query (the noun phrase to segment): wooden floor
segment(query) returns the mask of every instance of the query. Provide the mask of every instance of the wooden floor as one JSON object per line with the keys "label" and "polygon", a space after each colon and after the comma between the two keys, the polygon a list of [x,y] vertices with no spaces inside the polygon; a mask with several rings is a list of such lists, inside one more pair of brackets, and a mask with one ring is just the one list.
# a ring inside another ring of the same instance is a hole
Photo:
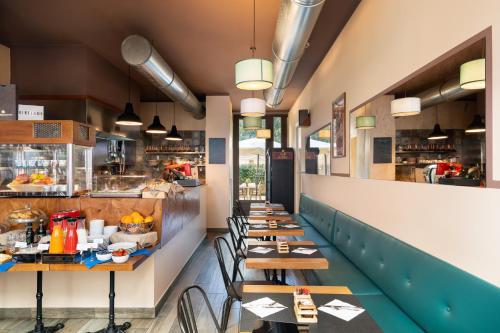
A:
{"label": "wooden floor", "polygon": [[[125,332],[132,333],[152,333],[156,332],[169,333],[179,333],[180,329],[177,322],[176,309],[178,296],[183,289],[194,284],[200,285],[207,293],[212,306],[218,315],[219,321],[223,302],[226,298],[226,294],[213,245],[213,239],[219,234],[209,234],[188,263],[172,288],[167,300],[156,319],[135,319],[129,320],[133,326]],[[62,333],[93,332],[106,327],[107,319],[45,319],[45,325],[52,325],[59,321],[65,324],[64,330],[57,331]],[[34,319],[16,320],[5,319],[0,321],[0,333],[22,333],[33,329],[35,323]],[[195,299],[194,305],[198,318],[199,332],[215,332],[208,313],[201,305],[200,299]],[[231,316],[227,332],[233,333],[238,332],[239,303],[235,303],[231,311]],[[300,272],[288,271],[287,284],[305,284],[304,279]],[[261,271],[253,270],[245,270],[241,267],[246,280],[263,280],[264,276]],[[126,321],[125,319],[118,319],[117,324]]]}

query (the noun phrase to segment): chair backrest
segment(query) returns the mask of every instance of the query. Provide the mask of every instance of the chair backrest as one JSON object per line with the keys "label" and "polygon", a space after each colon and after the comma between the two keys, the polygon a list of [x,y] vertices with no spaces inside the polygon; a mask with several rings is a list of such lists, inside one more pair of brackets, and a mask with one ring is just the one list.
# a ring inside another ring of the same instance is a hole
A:
{"label": "chair backrest", "polygon": [[[178,299],[177,308],[177,315],[180,328],[182,333],[198,333],[198,327],[196,321],[196,316],[193,310],[193,303],[191,291],[196,290],[200,293],[208,309],[216,330],[219,333],[223,332],[218,321],[205,292],[202,288],[196,285],[193,285],[183,290]],[[205,330],[205,327],[202,328]]]}
{"label": "chair backrest", "polygon": [[246,245],[244,241],[244,234],[243,230],[241,230],[237,220],[237,217],[233,216],[234,217],[228,217],[226,220],[228,228],[231,238],[231,240],[235,253],[239,250],[243,251],[243,253],[246,249]]}
{"label": "chair backrest", "polygon": [[[233,284],[232,280],[228,272],[225,258],[227,253],[229,253],[230,258],[229,258],[232,262],[230,267],[233,269],[236,258],[234,254],[231,250],[231,248],[227,240],[223,236],[219,236],[214,239],[214,246],[216,254],[226,290],[231,290],[237,295],[237,291]],[[237,272],[243,282],[243,275],[237,267]]]}

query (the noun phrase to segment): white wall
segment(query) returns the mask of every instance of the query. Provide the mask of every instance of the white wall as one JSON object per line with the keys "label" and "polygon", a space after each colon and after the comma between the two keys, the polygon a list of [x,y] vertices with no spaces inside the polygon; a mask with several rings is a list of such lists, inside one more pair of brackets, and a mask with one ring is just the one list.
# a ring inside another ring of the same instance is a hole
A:
{"label": "white wall", "polygon": [[10,58],[10,49],[4,45],[0,44],[0,85],[10,84],[11,80]]}
{"label": "white wall", "polygon": [[[345,90],[348,112],[471,37],[492,26],[493,63],[492,91],[500,85],[500,56],[495,47],[500,44],[500,2],[489,0],[448,0],[434,1],[366,0],[361,3],[335,43],[290,111],[289,129],[291,146],[296,144],[295,130],[298,109],[311,109],[312,126],[301,131],[304,137],[331,119],[331,102]],[[344,177],[303,175],[301,181],[304,192],[429,253],[500,286],[500,266],[492,263],[500,263],[500,190],[450,187],[375,180],[362,180]],[[496,114],[500,106],[500,95],[493,94],[493,179],[500,180],[500,118]],[[343,159],[333,159],[333,173],[349,173],[349,155]]]}
{"label": "white wall", "polygon": [[[232,106],[229,96],[207,96],[206,105],[206,149],[207,153],[206,166],[207,198],[207,228],[227,228],[226,219],[231,214],[232,190],[232,173],[231,169],[232,163]],[[210,152],[208,143],[210,138],[226,138],[226,164],[210,164],[209,161]]]}

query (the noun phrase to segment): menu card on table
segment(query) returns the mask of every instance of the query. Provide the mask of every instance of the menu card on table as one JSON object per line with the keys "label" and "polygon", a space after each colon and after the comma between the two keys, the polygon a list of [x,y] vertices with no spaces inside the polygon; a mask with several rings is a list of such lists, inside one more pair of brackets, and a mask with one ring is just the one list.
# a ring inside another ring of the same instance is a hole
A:
{"label": "menu card on table", "polygon": [[242,307],[243,307],[261,318],[263,318],[286,309],[287,307],[275,301],[268,297],[265,297],[260,299],[250,302],[243,304]]}
{"label": "menu card on table", "polygon": [[262,254],[266,254],[274,250],[275,249],[262,247],[258,246],[260,247],[256,247],[248,251],[251,252]]}
{"label": "menu card on table", "polygon": [[334,300],[318,308],[318,310],[322,311],[346,321],[349,321],[359,315],[365,311],[365,309],[353,305],[339,300],[335,298]]}
{"label": "menu card on table", "polygon": [[310,255],[316,252],[317,250],[318,249],[306,248],[300,247],[292,251],[294,253],[301,254]]}

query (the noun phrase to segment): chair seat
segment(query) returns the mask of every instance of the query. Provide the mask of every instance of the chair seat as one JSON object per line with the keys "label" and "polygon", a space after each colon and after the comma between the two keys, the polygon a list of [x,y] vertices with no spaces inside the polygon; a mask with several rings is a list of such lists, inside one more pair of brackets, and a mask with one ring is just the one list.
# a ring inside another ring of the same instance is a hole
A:
{"label": "chair seat", "polygon": [[234,295],[233,288],[229,287],[227,292],[230,297],[238,299],[240,301],[242,300],[243,286],[246,285],[272,285],[276,284],[272,281],[235,281],[237,282],[233,282],[234,290],[237,292]]}
{"label": "chair seat", "polygon": [[332,246],[328,247],[324,247],[319,249],[329,262],[329,270],[314,270],[314,273],[319,282],[323,285],[343,285],[349,287],[353,294],[358,295],[381,295],[382,293],[380,289],[336,248]]}
{"label": "chair seat", "polygon": [[357,297],[360,301],[365,309],[366,309],[377,324],[385,333],[398,333],[402,332],[409,333],[419,333],[424,332],[408,315],[385,295],[357,295]]}

